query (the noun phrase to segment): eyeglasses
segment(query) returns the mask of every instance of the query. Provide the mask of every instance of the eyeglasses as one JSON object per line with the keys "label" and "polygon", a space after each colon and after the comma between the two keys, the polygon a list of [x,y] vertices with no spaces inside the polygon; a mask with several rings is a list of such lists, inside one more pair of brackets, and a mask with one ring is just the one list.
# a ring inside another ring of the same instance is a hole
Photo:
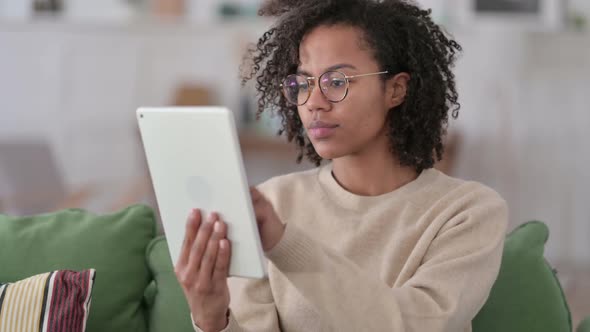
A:
{"label": "eyeglasses", "polygon": [[[337,71],[327,71],[318,78],[320,90],[327,100],[333,103],[339,102],[345,99],[348,93],[350,81],[348,80],[361,77],[386,74],[389,72],[386,71],[348,76],[341,72]],[[308,101],[316,84],[316,77],[310,77],[299,74],[292,74],[285,78],[280,85],[282,89],[283,94],[288,102],[297,106],[302,106]]]}

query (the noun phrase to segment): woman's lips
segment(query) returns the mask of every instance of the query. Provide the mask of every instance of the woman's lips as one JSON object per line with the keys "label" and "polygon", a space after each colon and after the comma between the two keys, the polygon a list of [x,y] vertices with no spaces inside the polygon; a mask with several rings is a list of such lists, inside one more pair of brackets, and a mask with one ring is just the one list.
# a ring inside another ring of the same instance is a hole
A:
{"label": "woman's lips", "polygon": [[338,126],[331,126],[329,127],[317,127],[309,129],[309,132],[311,136],[315,139],[323,139],[327,138],[332,135],[337,127]]}

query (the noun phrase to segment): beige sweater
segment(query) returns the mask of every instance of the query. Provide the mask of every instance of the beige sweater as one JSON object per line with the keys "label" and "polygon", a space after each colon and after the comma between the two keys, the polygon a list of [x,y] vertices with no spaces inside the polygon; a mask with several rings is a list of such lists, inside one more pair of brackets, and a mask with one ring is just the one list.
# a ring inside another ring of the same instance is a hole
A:
{"label": "beige sweater", "polygon": [[483,305],[498,274],[507,222],[507,208],[503,199],[494,191],[480,184],[451,178],[434,169],[425,170],[416,180],[392,192],[376,197],[358,196],[344,190],[331,175],[331,163],[318,169],[273,178],[258,187],[272,203],[281,220],[287,224],[284,236],[276,247],[267,253],[269,278],[261,280],[230,279],[231,299],[229,326],[223,331],[249,331],[253,332],[276,331],[377,331],[414,332],[471,331],[471,321]]}

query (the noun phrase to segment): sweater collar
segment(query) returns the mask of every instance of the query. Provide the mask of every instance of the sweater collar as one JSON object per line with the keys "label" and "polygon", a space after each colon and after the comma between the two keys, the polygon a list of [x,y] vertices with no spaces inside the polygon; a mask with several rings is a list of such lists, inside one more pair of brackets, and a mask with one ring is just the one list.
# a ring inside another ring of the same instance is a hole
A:
{"label": "sweater collar", "polygon": [[349,210],[354,210],[360,212],[371,209],[382,202],[389,204],[401,199],[405,201],[411,200],[414,195],[427,188],[429,184],[433,182],[440,175],[440,171],[433,168],[425,170],[414,180],[390,192],[381,195],[373,196],[365,196],[354,194],[348,191],[341,186],[332,175],[333,165],[330,163],[321,167],[318,172],[318,180],[328,200],[331,200],[342,208]]}

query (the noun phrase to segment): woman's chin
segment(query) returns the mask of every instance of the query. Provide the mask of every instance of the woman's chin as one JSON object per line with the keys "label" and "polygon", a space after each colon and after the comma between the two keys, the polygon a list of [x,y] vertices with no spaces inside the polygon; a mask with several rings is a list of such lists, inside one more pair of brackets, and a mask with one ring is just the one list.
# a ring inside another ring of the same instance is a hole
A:
{"label": "woman's chin", "polygon": [[335,149],[324,146],[320,146],[314,145],[315,150],[316,152],[322,159],[327,160],[332,160],[342,156],[342,153],[338,153],[340,152],[336,150]]}

